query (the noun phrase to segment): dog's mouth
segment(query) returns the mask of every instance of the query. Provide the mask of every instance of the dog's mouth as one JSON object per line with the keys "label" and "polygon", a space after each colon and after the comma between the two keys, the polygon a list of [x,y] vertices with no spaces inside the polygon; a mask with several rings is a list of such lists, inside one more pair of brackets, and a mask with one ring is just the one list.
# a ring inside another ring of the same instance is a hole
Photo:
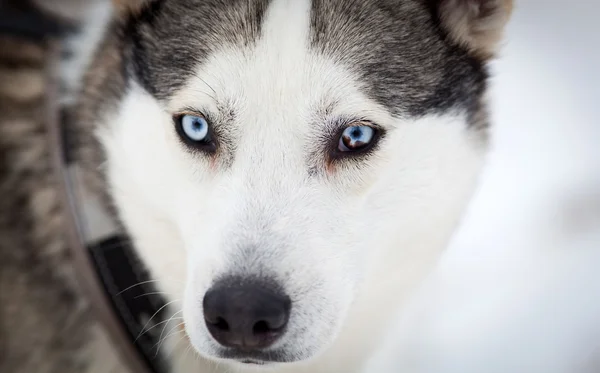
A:
{"label": "dog's mouth", "polygon": [[215,354],[217,358],[240,363],[246,365],[268,365],[292,363],[297,360],[291,359],[289,355],[282,351],[258,351],[248,352],[232,349],[222,349]]}
{"label": "dog's mouth", "polygon": [[257,365],[265,365],[266,363],[262,361],[253,360],[249,359],[247,359],[241,361],[242,364]]}

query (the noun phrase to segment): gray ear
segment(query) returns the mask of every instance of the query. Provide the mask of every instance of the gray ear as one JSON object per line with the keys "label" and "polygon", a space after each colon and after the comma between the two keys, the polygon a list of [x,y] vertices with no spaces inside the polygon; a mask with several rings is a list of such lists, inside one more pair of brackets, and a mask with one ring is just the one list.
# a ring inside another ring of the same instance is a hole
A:
{"label": "gray ear", "polygon": [[513,5],[513,0],[435,0],[436,2],[438,15],[442,26],[448,33],[450,38],[467,48],[477,55],[486,59],[492,57],[495,53],[499,43],[502,38],[504,28],[510,17]]}

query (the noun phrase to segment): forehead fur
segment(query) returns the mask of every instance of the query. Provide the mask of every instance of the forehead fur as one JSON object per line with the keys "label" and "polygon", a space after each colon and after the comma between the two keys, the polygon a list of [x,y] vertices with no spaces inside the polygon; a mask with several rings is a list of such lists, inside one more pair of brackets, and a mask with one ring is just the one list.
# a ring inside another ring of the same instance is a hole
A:
{"label": "forehead fur", "polygon": [[[387,108],[393,114],[399,116],[417,116],[456,109],[467,112],[474,121],[483,118],[481,101],[487,76],[484,62],[468,52],[468,50],[448,41],[429,5],[423,0],[305,0],[311,3],[309,39],[308,43],[312,50],[342,65],[360,79],[365,94]],[[108,82],[98,82],[112,93],[122,91],[129,79],[134,79],[151,94],[159,99],[168,99],[194,75],[200,65],[221,48],[232,45],[241,50],[251,50],[260,37],[264,18],[272,0],[149,0],[144,7],[116,20],[110,31],[104,49],[113,55],[118,52],[119,63],[111,63],[112,72],[100,74],[105,76],[122,75],[123,79],[110,79],[121,85],[108,87]],[[97,63],[90,76],[97,75],[108,67]],[[106,60],[101,49],[98,61]],[[92,92],[97,91],[92,83]]]}
{"label": "forehead fur", "polygon": [[345,65],[361,77],[368,94],[385,106],[394,114],[418,116],[433,112],[459,108],[469,111],[477,110],[479,99],[483,91],[486,74],[482,62],[471,56],[464,50],[446,41],[430,9],[421,0],[386,0],[364,1],[313,0],[311,23],[312,42],[315,48]]}
{"label": "forehead fur", "polygon": [[243,47],[253,43],[260,35],[262,20],[268,4],[268,0],[231,0],[227,1],[217,0],[158,0],[150,3],[139,12],[131,14],[125,25],[125,37],[129,39],[131,51],[131,63],[137,79],[150,93],[160,98],[164,98],[181,86],[197,67],[212,53],[221,46],[231,44]]}

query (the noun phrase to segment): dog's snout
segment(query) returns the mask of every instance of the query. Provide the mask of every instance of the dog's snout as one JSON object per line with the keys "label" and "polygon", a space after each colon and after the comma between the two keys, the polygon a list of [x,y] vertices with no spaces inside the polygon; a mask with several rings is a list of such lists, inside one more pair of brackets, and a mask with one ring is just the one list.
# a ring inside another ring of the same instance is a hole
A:
{"label": "dog's snout", "polygon": [[203,307],[205,322],[210,333],[221,345],[246,351],[252,351],[262,349],[271,345],[284,333],[289,317],[291,306],[291,299],[268,281],[236,279],[218,281],[206,294],[203,301]]}

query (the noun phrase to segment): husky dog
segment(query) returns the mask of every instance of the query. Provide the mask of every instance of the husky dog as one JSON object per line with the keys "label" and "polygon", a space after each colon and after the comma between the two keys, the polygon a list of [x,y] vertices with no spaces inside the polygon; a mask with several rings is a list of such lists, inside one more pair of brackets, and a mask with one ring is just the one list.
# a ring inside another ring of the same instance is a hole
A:
{"label": "husky dog", "polygon": [[[77,106],[80,140],[93,133],[95,138],[81,142],[79,156],[95,184],[105,186],[141,257],[167,297],[173,314],[183,316],[185,339],[170,346],[174,372],[360,372],[411,289],[431,270],[453,231],[474,188],[487,148],[488,119],[486,111],[487,62],[493,57],[512,7],[510,0],[115,0],[115,12],[89,65]],[[96,139],[102,152],[93,152]],[[94,174],[100,164],[104,174]]]}

